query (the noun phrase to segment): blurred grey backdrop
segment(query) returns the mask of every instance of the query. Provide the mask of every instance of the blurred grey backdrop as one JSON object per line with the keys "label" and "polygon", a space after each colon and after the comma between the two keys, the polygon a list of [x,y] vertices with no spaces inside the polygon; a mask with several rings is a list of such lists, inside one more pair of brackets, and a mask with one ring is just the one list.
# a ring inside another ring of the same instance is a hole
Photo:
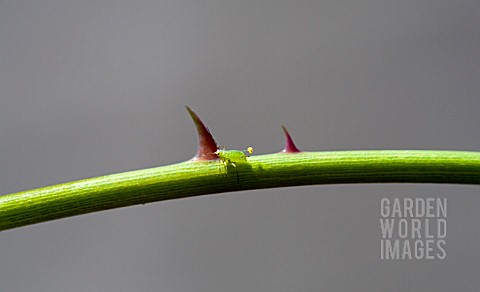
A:
{"label": "blurred grey backdrop", "polygon": [[[480,2],[468,0],[276,1],[272,0],[236,1],[44,1],[0,1],[0,192],[4,194],[84,178],[175,163],[191,158],[196,150],[195,129],[183,106],[188,104],[202,117],[220,144],[236,150],[252,144],[258,154],[277,152],[284,146],[280,125],[285,123],[301,150],[421,149],[480,150],[480,29]],[[298,187],[222,194],[136,206],[58,220],[0,233],[0,291],[425,291],[478,291],[480,266],[480,188],[476,186],[417,184],[379,184]],[[380,261],[380,199],[384,197],[448,197],[446,260]]]}

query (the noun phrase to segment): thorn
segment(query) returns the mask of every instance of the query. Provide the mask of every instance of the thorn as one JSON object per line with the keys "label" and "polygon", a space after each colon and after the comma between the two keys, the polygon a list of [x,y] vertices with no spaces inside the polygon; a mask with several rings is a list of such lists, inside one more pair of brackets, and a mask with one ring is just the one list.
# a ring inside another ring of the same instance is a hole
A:
{"label": "thorn", "polygon": [[191,117],[196,127],[197,132],[198,136],[198,146],[197,153],[193,160],[212,160],[220,158],[215,153],[217,150],[217,145],[213,137],[206,126],[205,126],[201,120],[193,110],[189,107],[185,106]]}
{"label": "thorn", "polygon": [[282,128],[284,132],[285,136],[285,148],[280,152],[287,153],[296,153],[301,152],[295,145],[289,133],[285,127],[285,126],[282,125]]}

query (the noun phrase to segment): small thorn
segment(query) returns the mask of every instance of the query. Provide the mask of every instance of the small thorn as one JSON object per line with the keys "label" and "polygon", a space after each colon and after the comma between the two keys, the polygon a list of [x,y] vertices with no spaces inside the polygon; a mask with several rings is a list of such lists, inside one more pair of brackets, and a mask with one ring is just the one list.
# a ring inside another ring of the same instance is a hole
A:
{"label": "small thorn", "polygon": [[285,136],[285,148],[281,151],[284,153],[296,153],[301,152],[295,145],[289,133],[285,127],[285,126],[282,125],[282,128],[284,132]]}
{"label": "small thorn", "polygon": [[196,157],[195,155],[194,160],[212,160],[220,158],[215,153],[217,150],[217,145],[213,137],[206,126],[203,123],[196,113],[189,107],[185,106],[191,117],[196,127],[197,132],[198,136],[198,147]]}

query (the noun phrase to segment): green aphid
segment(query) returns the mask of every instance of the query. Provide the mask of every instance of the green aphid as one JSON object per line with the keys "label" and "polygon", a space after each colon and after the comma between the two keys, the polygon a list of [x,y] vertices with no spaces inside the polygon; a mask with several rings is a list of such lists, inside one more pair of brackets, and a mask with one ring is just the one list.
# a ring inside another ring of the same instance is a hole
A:
{"label": "green aphid", "polygon": [[225,150],[224,147],[219,147],[219,149],[215,152],[219,157],[220,161],[223,163],[225,171],[225,176],[227,177],[228,170],[228,166],[230,165],[234,167],[237,175],[237,182],[239,182],[238,170],[237,169],[237,164],[239,164],[247,162],[247,156],[246,152],[250,153],[249,154],[253,153],[253,148],[248,146],[247,150],[243,151],[237,150]]}

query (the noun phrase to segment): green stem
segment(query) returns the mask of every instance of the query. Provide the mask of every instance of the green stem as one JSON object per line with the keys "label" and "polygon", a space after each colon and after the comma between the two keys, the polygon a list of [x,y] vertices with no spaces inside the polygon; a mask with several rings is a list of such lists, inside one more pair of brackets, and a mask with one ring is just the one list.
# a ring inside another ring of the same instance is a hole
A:
{"label": "green stem", "polygon": [[71,216],[138,204],[210,194],[234,191],[291,186],[322,184],[368,183],[431,183],[480,184],[480,152],[455,151],[405,150],[380,151],[353,151],[282,153],[249,157],[247,162],[227,165],[226,169],[219,161],[190,161],[167,166],[109,175],[72,182],[6,195],[0,197],[0,230],[4,230]]}

